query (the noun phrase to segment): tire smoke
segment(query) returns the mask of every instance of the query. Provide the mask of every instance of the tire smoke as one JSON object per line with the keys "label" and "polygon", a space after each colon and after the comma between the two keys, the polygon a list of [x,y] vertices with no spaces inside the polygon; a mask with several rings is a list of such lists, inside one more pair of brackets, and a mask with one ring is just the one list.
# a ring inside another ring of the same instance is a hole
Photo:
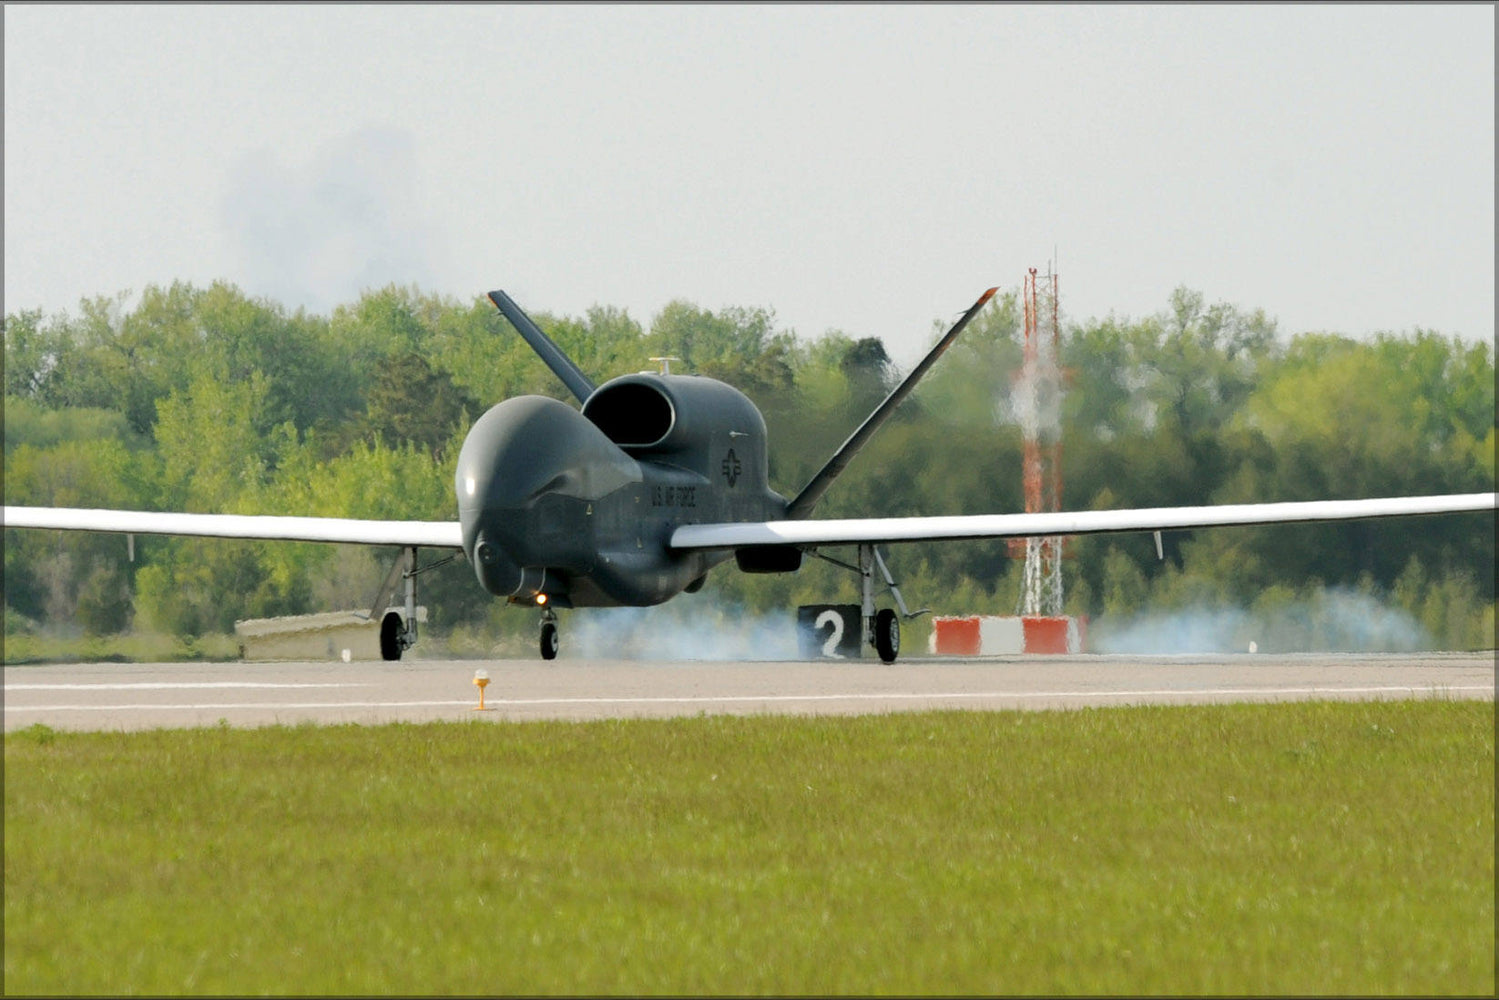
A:
{"label": "tire smoke", "polygon": [[1431,649],[1433,644],[1426,632],[1406,610],[1387,606],[1368,593],[1341,588],[1320,591],[1308,600],[1257,609],[1198,606],[1121,618],[1103,617],[1090,627],[1090,645],[1096,653],[1143,654],[1265,652],[1408,652]]}
{"label": "tire smoke", "polygon": [[693,602],[689,599],[649,608],[586,609],[569,614],[562,630],[563,657],[640,660],[742,660],[755,661],[794,660],[798,658],[795,613],[764,614],[724,605]]}

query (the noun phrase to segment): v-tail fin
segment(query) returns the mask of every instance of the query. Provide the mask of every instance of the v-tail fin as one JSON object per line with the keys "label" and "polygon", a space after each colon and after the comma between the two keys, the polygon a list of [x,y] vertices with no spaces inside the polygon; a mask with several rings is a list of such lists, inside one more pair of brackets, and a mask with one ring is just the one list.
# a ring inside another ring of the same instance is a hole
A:
{"label": "v-tail fin", "polygon": [[552,371],[581,403],[586,402],[595,389],[594,384],[504,291],[497,290],[487,293],[490,299]]}
{"label": "v-tail fin", "polygon": [[902,381],[850,436],[788,506],[787,517],[792,520],[806,517],[823,494],[863,446],[883,424],[898,405],[909,395],[918,381],[955,340],[958,335],[997,291],[997,287],[986,290]]}

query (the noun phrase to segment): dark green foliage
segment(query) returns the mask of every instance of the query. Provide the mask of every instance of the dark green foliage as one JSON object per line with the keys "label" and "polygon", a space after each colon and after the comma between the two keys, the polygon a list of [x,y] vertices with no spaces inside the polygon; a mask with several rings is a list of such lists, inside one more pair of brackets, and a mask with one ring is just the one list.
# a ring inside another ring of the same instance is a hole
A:
{"label": "dark green foliage", "polygon": [[437,455],[456,432],[466,428],[478,411],[478,403],[445,372],[436,372],[420,354],[409,352],[402,355],[384,358],[377,362],[368,393],[365,424],[369,438],[393,442],[409,442]]}
{"label": "dark green foliage", "polygon": [[[325,318],[287,310],[219,282],[205,289],[180,283],[146,289],[132,309],[124,295],[81,302],[78,316],[25,312],[5,317],[5,497],[6,503],[434,519],[453,518],[452,467],[466,428],[487,407],[513,394],[570,395],[483,296],[462,303],[396,286],[369,292]],[[1493,349],[1422,330],[1360,341],[1321,332],[1281,338],[1272,319],[1179,287],[1161,313],[1139,320],[1114,317],[1067,325],[1061,341],[1064,508],[1087,509],[1478,491],[1495,488],[1495,402]],[[1351,589],[1409,613],[1439,646],[1493,644],[1494,519],[1467,515],[1351,524],[1166,533],[1163,563],[1147,534],[1073,540],[1065,569],[1070,612],[1117,620],[1197,594],[1249,609],[1266,593]],[[595,382],[653,366],[650,357],[677,356],[673,370],[717,377],[744,390],[762,410],[770,433],[772,486],[793,497],[900,376],[879,340],[832,330],[809,342],[779,328],[770,308],[731,306],[715,311],[674,300],[644,328],[621,309],[596,305],[582,318],[531,314]],[[18,620],[105,633],[127,627],[134,616],[184,634],[221,629],[240,616],[320,610],[327,601],[356,604],[348,559],[334,547],[138,539],[135,563],[122,561],[121,538],[7,533],[6,604]],[[817,507],[820,517],[982,513],[1021,510],[1021,431],[1014,413],[1014,379],[1022,361],[1020,300],[1014,291],[996,297]],[[890,555],[911,599],[945,613],[1013,613],[1019,568],[1004,542],[898,546]],[[852,594],[849,575],[817,562],[790,579],[715,572],[706,590],[753,611]],[[458,564],[427,577],[425,599],[441,626],[485,626],[501,614]],[[379,553],[364,590],[372,595],[387,556]]]}

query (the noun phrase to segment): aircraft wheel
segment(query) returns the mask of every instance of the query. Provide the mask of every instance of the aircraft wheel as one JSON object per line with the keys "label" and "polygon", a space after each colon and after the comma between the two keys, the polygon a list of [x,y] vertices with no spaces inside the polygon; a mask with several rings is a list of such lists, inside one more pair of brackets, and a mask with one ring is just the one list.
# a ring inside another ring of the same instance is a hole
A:
{"label": "aircraft wheel", "polygon": [[896,660],[900,647],[900,623],[895,611],[891,609],[882,609],[877,613],[874,624],[875,646],[882,661],[886,663],[892,663]]}
{"label": "aircraft wheel", "polygon": [[397,661],[401,659],[402,651],[401,636],[403,625],[400,616],[394,612],[388,612],[382,620],[380,635],[380,647],[382,658],[387,661]]}
{"label": "aircraft wheel", "polygon": [[540,640],[540,651],[544,660],[551,660],[556,659],[560,645],[557,626],[551,622],[544,622],[541,627]]}

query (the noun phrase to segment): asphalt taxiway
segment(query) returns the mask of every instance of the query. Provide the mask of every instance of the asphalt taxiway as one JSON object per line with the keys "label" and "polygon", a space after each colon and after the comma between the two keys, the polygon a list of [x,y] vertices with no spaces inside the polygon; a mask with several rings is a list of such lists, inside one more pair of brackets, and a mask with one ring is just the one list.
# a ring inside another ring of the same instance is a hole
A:
{"label": "asphalt taxiway", "polygon": [[[411,660],[396,663],[264,662],[161,664],[78,663],[4,667],[4,729],[8,731],[40,723],[56,729],[119,730],[227,725],[321,724],[443,720],[595,719],[732,713],[847,714],[934,709],[1062,709],[1092,706],[1338,699],[1444,698],[1494,700],[1495,654],[1469,654],[1000,657],[939,659],[913,658],[889,666],[875,662],[659,662],[588,660],[527,661]],[[489,677],[481,713],[475,675],[482,669]]]}

